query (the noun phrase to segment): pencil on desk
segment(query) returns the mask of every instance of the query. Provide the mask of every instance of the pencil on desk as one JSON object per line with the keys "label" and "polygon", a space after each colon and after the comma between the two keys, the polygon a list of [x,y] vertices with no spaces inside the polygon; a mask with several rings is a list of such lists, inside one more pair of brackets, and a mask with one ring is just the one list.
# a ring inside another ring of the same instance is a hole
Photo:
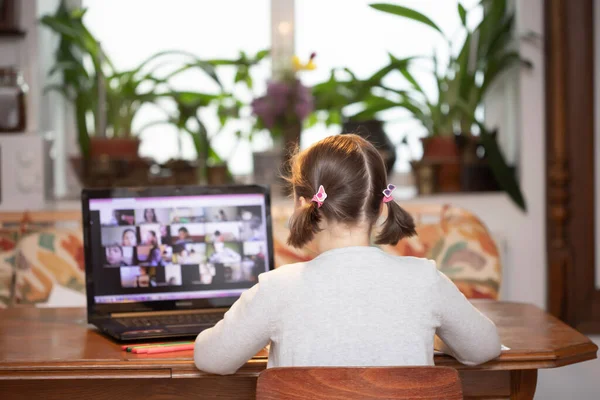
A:
{"label": "pencil on desk", "polygon": [[132,352],[134,348],[135,349],[139,349],[155,347],[171,346],[175,345],[186,344],[190,344],[195,342],[187,341],[182,341],[180,342],[172,342],[152,343],[144,344],[130,345],[122,346],[122,350],[129,352]]}
{"label": "pencil on desk", "polygon": [[168,346],[161,346],[144,348],[136,349],[132,349],[132,353],[139,354],[155,354],[173,352],[192,350],[194,349],[194,343],[184,344]]}

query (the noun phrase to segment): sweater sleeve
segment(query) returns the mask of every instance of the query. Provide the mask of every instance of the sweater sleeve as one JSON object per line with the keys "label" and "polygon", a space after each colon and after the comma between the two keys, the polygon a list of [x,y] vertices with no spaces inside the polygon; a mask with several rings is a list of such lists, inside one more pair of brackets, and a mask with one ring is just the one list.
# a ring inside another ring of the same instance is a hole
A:
{"label": "sweater sleeve", "polygon": [[476,365],[484,363],[499,356],[501,352],[501,344],[495,324],[475,308],[458,289],[450,279],[436,269],[437,278],[436,291],[437,297],[436,308],[440,323],[437,334],[443,341],[445,346],[440,350],[451,355],[463,364],[470,365]]}
{"label": "sweater sleeve", "polygon": [[196,339],[194,349],[194,361],[197,368],[205,372],[222,375],[233,374],[251,358],[269,343],[271,336],[271,318],[273,314],[271,308],[272,301],[268,297],[266,293],[266,280],[262,274],[258,283],[250,289],[244,292],[225,315],[223,320],[217,323],[214,327],[201,332]]}

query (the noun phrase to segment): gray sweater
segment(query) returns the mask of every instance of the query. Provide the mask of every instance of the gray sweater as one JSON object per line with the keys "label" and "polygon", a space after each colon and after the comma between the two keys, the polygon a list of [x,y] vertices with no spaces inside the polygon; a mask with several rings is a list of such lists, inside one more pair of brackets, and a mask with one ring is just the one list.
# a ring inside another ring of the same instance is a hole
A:
{"label": "gray sweater", "polygon": [[447,277],[436,269],[434,262],[416,258],[390,255],[375,247],[347,247],[324,252],[310,262],[291,264],[260,275],[259,283],[244,293],[216,326],[200,333],[195,342],[194,361],[199,370],[219,374],[232,374],[260,350],[270,343],[268,367],[295,366],[400,366],[433,365],[434,334],[438,335],[448,347],[444,349],[464,364],[476,366],[500,355],[501,346],[495,325],[475,308],[470,303]]}

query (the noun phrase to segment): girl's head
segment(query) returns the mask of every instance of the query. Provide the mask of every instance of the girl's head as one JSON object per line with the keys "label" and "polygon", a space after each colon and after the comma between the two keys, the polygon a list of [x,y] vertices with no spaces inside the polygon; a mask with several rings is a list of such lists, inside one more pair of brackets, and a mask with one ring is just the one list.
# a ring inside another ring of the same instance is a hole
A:
{"label": "girl's head", "polygon": [[[385,165],[379,153],[373,145],[359,136],[350,134],[329,137],[298,153],[292,160],[291,175],[288,179],[292,186],[297,207],[290,221],[290,235],[287,243],[295,247],[301,247],[312,240],[315,234],[321,231],[320,223],[324,220],[329,223],[350,226],[364,226],[370,231],[380,215],[384,203],[387,208],[388,215],[375,241],[376,244],[396,244],[399,240],[416,234],[414,222],[411,216],[394,201],[383,203],[384,191],[388,185]],[[321,207],[311,200],[322,184],[327,196]]]}
{"label": "girl's head", "polygon": [[157,221],[155,210],[151,208],[144,210],[144,221],[148,223],[156,223]]}
{"label": "girl's head", "polygon": [[136,246],[137,244],[137,239],[135,231],[132,229],[127,229],[123,231],[122,238],[122,245],[125,246]]}
{"label": "girl's head", "polygon": [[180,227],[178,230],[178,236],[180,240],[184,240],[189,238],[189,232],[187,228],[185,227]]}
{"label": "girl's head", "polygon": [[148,230],[146,233],[146,243],[152,245],[157,245],[158,243],[157,235],[155,231],[151,230]]}
{"label": "girl's head", "polygon": [[120,245],[113,245],[111,246],[107,246],[105,250],[107,263],[111,265],[118,265],[123,262],[123,251]]}

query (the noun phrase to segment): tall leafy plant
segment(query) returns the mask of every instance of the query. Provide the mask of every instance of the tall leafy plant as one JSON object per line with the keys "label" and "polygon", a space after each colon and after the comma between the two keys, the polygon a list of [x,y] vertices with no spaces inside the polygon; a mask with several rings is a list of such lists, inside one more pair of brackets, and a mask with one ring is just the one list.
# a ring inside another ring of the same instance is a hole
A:
{"label": "tall leafy plant", "polygon": [[[213,141],[225,128],[230,123],[244,118],[243,114],[249,114],[250,105],[248,99],[244,100],[236,89],[245,89],[251,92],[253,87],[252,68],[265,59],[270,53],[266,50],[262,50],[253,55],[249,55],[242,51],[237,58],[227,59],[212,59],[204,61],[196,60],[189,64],[182,66],[182,70],[189,67],[200,67],[219,85],[220,90],[215,93],[207,93],[173,90],[162,95],[174,101],[175,105],[174,110],[164,110],[164,116],[145,125],[143,129],[151,126],[168,124],[176,126],[179,131],[189,134],[199,158],[203,162],[201,165],[203,169],[208,165],[220,164],[224,161],[224,157],[216,152],[212,145]],[[216,131],[210,132],[201,117],[201,112],[207,109],[213,109],[218,119],[219,125]],[[236,142],[232,144],[230,154],[233,154],[233,150],[242,137],[251,138],[253,130],[249,128],[247,132],[236,131]],[[221,76],[224,69],[229,69],[233,71],[234,78],[233,82],[227,85],[223,85]],[[248,98],[252,97],[250,93],[246,93]],[[170,75],[165,79],[169,79],[174,75]]]}
{"label": "tall leafy plant", "polygon": [[[393,70],[406,68],[412,58],[398,59],[390,55],[390,63],[365,79],[358,78],[349,68],[337,68],[332,70],[328,79],[313,86],[312,91],[314,99],[314,112],[307,121],[309,126],[322,121],[328,126],[341,124],[348,121],[359,122],[376,119],[378,112],[397,106],[397,103],[381,93],[377,93],[377,89],[381,88],[383,79]],[[402,90],[397,92],[405,94]]]}
{"label": "tall leafy plant", "polygon": [[[83,21],[87,9],[69,9],[62,1],[55,14],[43,16],[40,23],[58,33],[60,40],[56,54],[56,62],[50,71],[49,75],[60,74],[62,83],[48,86],[47,90],[56,90],[63,94],[65,98],[74,104],[79,142],[82,155],[88,158],[90,151],[90,138],[95,132],[91,131],[100,117],[105,118],[107,134],[111,137],[131,137],[141,132],[134,132],[132,127],[135,116],[144,104],[157,103],[162,99],[170,99],[178,105],[179,110],[190,106],[185,100],[191,96],[195,98],[205,98],[212,95],[204,93],[183,93],[173,90],[170,85],[170,80],[176,76],[189,70],[199,70],[208,76],[222,89],[214,64],[201,60],[191,53],[177,50],[161,51],[149,57],[133,69],[122,71],[117,70],[108,55],[103,52],[98,41],[87,28]],[[97,105],[104,99],[103,117],[97,114],[102,111]],[[163,73],[166,67],[170,72]],[[179,127],[181,123],[174,123]]]}
{"label": "tall leafy plant", "polygon": [[519,65],[532,66],[529,62],[523,59],[513,47],[514,13],[508,9],[506,0],[483,0],[476,6],[484,9],[483,19],[475,28],[470,29],[467,24],[469,12],[459,3],[457,11],[461,21],[464,39],[457,54],[453,51],[455,44],[452,39],[444,34],[437,24],[428,17],[417,11],[401,5],[376,3],[369,6],[377,10],[421,23],[439,33],[447,44],[448,58],[445,62],[445,69],[441,71],[442,62],[435,53],[429,59],[431,75],[437,89],[437,96],[428,96],[412,73],[408,65],[398,69],[410,85],[410,90],[401,92],[388,87],[382,87],[399,95],[399,100],[395,106],[408,110],[410,114],[424,126],[430,136],[440,135],[469,134],[475,131],[479,131],[491,170],[501,186],[519,207],[526,209],[525,201],[513,172],[506,162],[493,135],[476,112],[482,105],[485,97],[493,83],[505,72],[513,66]]}
{"label": "tall leafy plant", "polygon": [[[97,75],[104,65],[112,65],[110,59],[102,56],[99,44],[83,23],[84,9],[70,10],[65,3],[61,2],[55,14],[42,16],[41,23],[56,32],[59,36],[59,43],[56,53],[56,62],[50,71],[48,75],[61,74],[62,84],[50,85],[46,90],[56,90],[63,94],[68,101],[72,102],[74,106],[80,149],[84,157],[89,156],[90,146],[89,133],[86,120],[88,113],[95,114],[97,110]],[[90,60],[91,67],[87,68],[84,64],[85,57]]]}

